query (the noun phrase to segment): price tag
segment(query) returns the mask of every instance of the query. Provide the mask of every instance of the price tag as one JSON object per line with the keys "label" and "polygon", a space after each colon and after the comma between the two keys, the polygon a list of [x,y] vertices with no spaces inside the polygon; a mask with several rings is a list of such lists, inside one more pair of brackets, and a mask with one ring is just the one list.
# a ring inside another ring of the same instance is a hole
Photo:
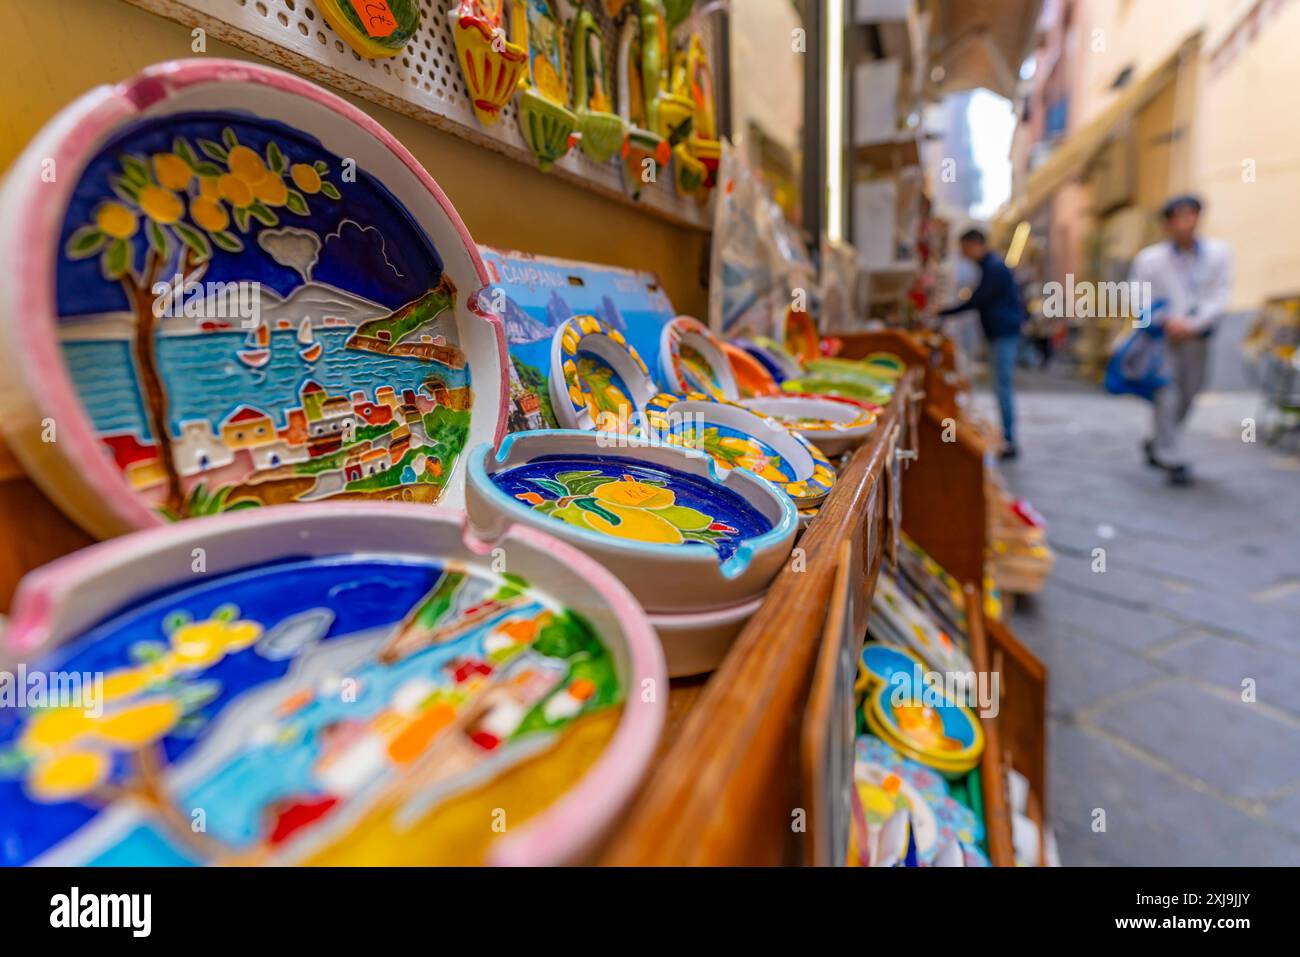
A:
{"label": "price tag", "polygon": [[358,16],[367,35],[373,38],[382,38],[390,36],[396,29],[398,25],[397,20],[386,0],[351,0],[351,5]]}

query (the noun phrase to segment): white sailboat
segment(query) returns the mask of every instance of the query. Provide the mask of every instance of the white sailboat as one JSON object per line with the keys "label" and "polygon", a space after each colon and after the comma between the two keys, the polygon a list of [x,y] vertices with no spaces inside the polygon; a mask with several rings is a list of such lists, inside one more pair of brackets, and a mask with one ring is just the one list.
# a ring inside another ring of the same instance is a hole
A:
{"label": "white sailboat", "polygon": [[323,344],[315,340],[310,318],[301,320],[297,334],[297,341],[300,347],[299,356],[304,362],[311,363],[319,359],[323,351]]}
{"label": "white sailboat", "polygon": [[249,334],[245,341],[246,348],[236,352],[237,358],[248,367],[255,369],[260,369],[268,363],[270,358],[270,332],[266,323],[262,322],[253,330]]}

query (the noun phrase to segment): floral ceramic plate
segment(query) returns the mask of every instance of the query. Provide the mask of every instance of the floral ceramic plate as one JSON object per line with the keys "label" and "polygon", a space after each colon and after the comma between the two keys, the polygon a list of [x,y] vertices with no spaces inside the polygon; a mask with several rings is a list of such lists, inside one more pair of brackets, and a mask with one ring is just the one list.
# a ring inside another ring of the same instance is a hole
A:
{"label": "floral ceramic plate", "polygon": [[723,470],[704,452],[636,438],[594,432],[544,430],[510,434],[496,451],[486,444],[471,452],[466,508],[476,537],[489,544],[514,522],[540,528],[577,546],[615,574],[651,613],[674,613],[731,607],[761,594],[788,556],[797,529],[796,511],[788,497],[746,470]]}
{"label": "floral ceramic plate", "polygon": [[951,778],[960,777],[978,764],[984,748],[983,730],[973,712],[950,696],[942,685],[928,680],[929,668],[919,657],[904,649],[869,641],[863,648],[860,689],[864,691],[863,710],[868,728],[902,755],[917,761]]}
{"label": "floral ceramic plate", "polygon": [[[5,438],[34,479],[77,522],[101,537],[174,519],[290,502],[379,499],[458,505],[462,500],[464,448],[503,434],[506,408],[505,341],[499,320],[477,313],[472,304],[488,277],[456,211],[430,176],[390,134],[350,103],[298,77],[250,63],[205,59],[158,65],[115,87],[97,88],[67,108],[31,142],[0,190],[0,249],[12,278],[0,286],[0,384]],[[43,162],[58,175],[40,183]]]}
{"label": "floral ceramic plate", "polygon": [[[625,706],[639,687],[665,679],[660,647],[640,606],[608,572],[577,550],[531,528],[513,527],[499,539],[508,571],[464,540],[460,511],[379,503],[329,503],[314,509],[283,507],[148,530],[84,550],[28,575],[20,587],[6,637],[9,651],[27,662],[25,707],[0,709],[0,863],[136,865],[223,864],[554,864],[584,860],[633,792],[654,750],[665,717],[661,698]],[[65,678],[58,702],[30,691],[48,671]]]}
{"label": "floral ceramic plate", "polygon": [[618,330],[591,315],[574,316],[558,328],[552,338],[550,385],[551,402],[557,419],[565,429],[583,429],[626,434],[631,431],[649,399],[658,392],[645,361]]}
{"label": "floral ceramic plate", "polygon": [[796,378],[803,375],[803,370],[798,360],[785,351],[784,347],[768,336],[758,336],[753,339],[740,340],[739,344],[752,356],[760,362],[777,381],[782,383],[786,380]]}
{"label": "floral ceramic plate", "polygon": [[784,491],[800,509],[819,502],[828,494],[835,481],[835,472],[826,456],[804,437],[777,421],[730,402],[720,401],[698,392],[682,396],[661,393],[646,404],[645,433],[672,444],[703,450],[726,468],[744,468],[771,482]]}
{"label": "floral ceramic plate", "polygon": [[892,644],[904,645],[922,658],[931,669],[951,675],[956,689],[965,689],[974,667],[968,655],[898,584],[889,574],[881,574],[878,579],[873,596],[871,630]]}
{"label": "floral ceramic plate", "polygon": [[730,363],[721,343],[706,326],[691,317],[679,316],[665,326],[661,335],[660,364],[662,378],[670,392],[684,393],[691,392],[703,393],[715,398],[735,400],[740,396],[740,391]]}
{"label": "floral ceramic plate", "polygon": [[858,403],[831,396],[787,394],[783,395],[742,400],[741,405],[760,414],[773,418],[802,435],[829,457],[837,456],[861,443],[875,429],[876,415]]}

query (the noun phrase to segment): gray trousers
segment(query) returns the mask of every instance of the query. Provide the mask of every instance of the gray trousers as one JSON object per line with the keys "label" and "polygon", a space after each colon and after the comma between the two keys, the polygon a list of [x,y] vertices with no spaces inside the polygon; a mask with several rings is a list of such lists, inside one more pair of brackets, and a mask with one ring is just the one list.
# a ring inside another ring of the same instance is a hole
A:
{"label": "gray trousers", "polygon": [[1157,392],[1153,403],[1154,455],[1165,465],[1186,464],[1182,444],[1185,423],[1195,399],[1206,383],[1210,337],[1197,337],[1191,339],[1167,342],[1166,373],[1171,381]]}

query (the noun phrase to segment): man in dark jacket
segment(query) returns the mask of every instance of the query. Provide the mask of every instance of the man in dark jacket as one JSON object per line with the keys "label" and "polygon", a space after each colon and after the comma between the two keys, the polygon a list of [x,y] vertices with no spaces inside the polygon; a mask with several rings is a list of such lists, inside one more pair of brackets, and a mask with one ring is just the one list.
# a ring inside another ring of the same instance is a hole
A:
{"label": "man in dark jacket", "polygon": [[1001,414],[1004,438],[1003,459],[1014,459],[1018,453],[1015,434],[1014,376],[1021,339],[1021,327],[1026,317],[1026,311],[1014,276],[1003,260],[989,249],[985,235],[977,229],[968,229],[959,239],[962,255],[978,266],[981,271],[979,283],[967,299],[940,311],[939,315],[950,315],[969,310],[977,311],[981,326],[990,346],[995,386]]}

